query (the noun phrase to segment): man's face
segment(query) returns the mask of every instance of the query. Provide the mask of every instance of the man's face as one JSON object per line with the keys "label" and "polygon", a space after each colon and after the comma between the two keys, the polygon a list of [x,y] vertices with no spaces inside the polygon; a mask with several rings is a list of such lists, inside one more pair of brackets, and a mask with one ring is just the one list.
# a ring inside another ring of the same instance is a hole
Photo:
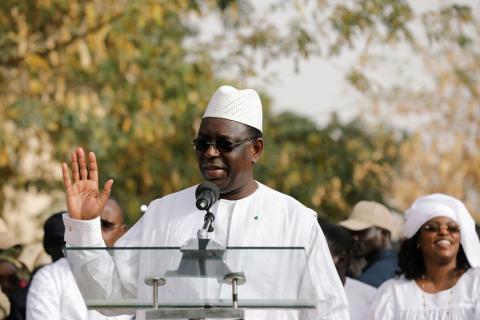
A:
{"label": "man's face", "polygon": [[253,164],[260,156],[263,147],[263,143],[262,139],[253,140],[248,134],[248,130],[246,126],[238,122],[217,118],[203,118],[198,134],[197,138],[211,141],[227,140],[232,143],[245,142],[235,147],[230,151],[220,150],[216,147],[210,146],[204,151],[196,151],[197,161],[202,175],[205,179],[214,183],[219,187],[222,198],[229,199],[239,199],[254,191],[256,187],[253,177]]}
{"label": "man's face", "polygon": [[346,276],[348,269],[350,258],[348,253],[344,252],[338,252],[338,250],[335,250],[334,245],[333,243],[327,241],[331,252],[332,258],[333,261],[338,274],[341,280],[342,284],[345,284]]}
{"label": "man's face", "polygon": [[101,219],[102,235],[107,247],[112,247],[116,241],[124,234],[126,230],[126,226],[123,220],[123,216],[120,208],[115,201],[108,199],[103,211],[100,216]]}
{"label": "man's face", "polygon": [[373,226],[373,227],[358,231],[350,231],[354,242],[353,249],[353,255],[356,257],[364,257],[372,254],[381,249],[382,249],[384,241],[384,236],[381,229]]}
{"label": "man's face", "polygon": [[11,296],[19,287],[19,279],[17,275],[17,269],[11,262],[4,260],[0,260],[0,285],[2,290],[7,296]]}

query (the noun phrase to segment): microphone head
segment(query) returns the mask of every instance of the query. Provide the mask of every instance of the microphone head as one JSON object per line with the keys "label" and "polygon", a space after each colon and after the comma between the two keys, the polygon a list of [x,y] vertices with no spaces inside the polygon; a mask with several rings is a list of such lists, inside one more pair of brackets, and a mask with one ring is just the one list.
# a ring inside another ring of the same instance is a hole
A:
{"label": "microphone head", "polygon": [[198,198],[198,197],[202,191],[207,190],[211,191],[213,194],[216,202],[218,200],[220,195],[220,191],[217,185],[209,181],[205,181],[198,185],[195,192],[195,197]]}
{"label": "microphone head", "polygon": [[197,208],[201,210],[207,210],[219,199],[220,193],[218,186],[211,182],[206,181],[197,186],[195,193],[196,203]]}

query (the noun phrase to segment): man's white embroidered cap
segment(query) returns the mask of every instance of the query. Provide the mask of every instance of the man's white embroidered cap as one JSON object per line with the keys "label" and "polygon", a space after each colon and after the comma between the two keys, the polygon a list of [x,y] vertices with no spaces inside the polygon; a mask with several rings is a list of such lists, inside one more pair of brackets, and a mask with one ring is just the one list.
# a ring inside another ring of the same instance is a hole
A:
{"label": "man's white embroidered cap", "polygon": [[263,116],[262,111],[262,104],[258,93],[252,89],[239,90],[231,86],[225,86],[218,88],[212,97],[202,118],[210,117],[227,119],[248,125],[262,131],[262,120]]}

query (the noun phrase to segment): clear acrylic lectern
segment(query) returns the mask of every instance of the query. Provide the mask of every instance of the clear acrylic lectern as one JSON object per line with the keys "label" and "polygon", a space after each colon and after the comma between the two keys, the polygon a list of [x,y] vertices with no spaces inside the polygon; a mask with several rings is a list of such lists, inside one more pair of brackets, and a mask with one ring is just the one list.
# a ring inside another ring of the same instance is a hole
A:
{"label": "clear acrylic lectern", "polygon": [[305,249],[300,247],[217,247],[215,241],[192,239],[192,243],[179,247],[119,247],[113,248],[67,247],[64,251],[84,300],[88,308],[105,312],[132,313],[136,310],[144,309],[146,319],[198,319],[207,318],[244,319],[244,309],[308,309],[315,308],[315,298],[309,274]]}

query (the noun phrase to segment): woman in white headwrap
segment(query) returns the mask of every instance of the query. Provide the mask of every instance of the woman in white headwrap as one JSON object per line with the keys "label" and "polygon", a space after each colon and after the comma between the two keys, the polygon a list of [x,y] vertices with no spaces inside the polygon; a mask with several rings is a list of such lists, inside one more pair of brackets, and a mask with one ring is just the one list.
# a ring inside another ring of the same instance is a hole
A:
{"label": "woman in white headwrap", "polygon": [[378,290],[377,295],[370,308],[369,319],[402,320],[418,320],[422,319],[431,320],[467,320],[480,319],[480,242],[476,234],[474,221],[461,201],[453,197],[441,194],[434,194],[418,198],[406,213],[405,234],[407,238],[402,244],[399,253],[399,277],[385,282]]}

